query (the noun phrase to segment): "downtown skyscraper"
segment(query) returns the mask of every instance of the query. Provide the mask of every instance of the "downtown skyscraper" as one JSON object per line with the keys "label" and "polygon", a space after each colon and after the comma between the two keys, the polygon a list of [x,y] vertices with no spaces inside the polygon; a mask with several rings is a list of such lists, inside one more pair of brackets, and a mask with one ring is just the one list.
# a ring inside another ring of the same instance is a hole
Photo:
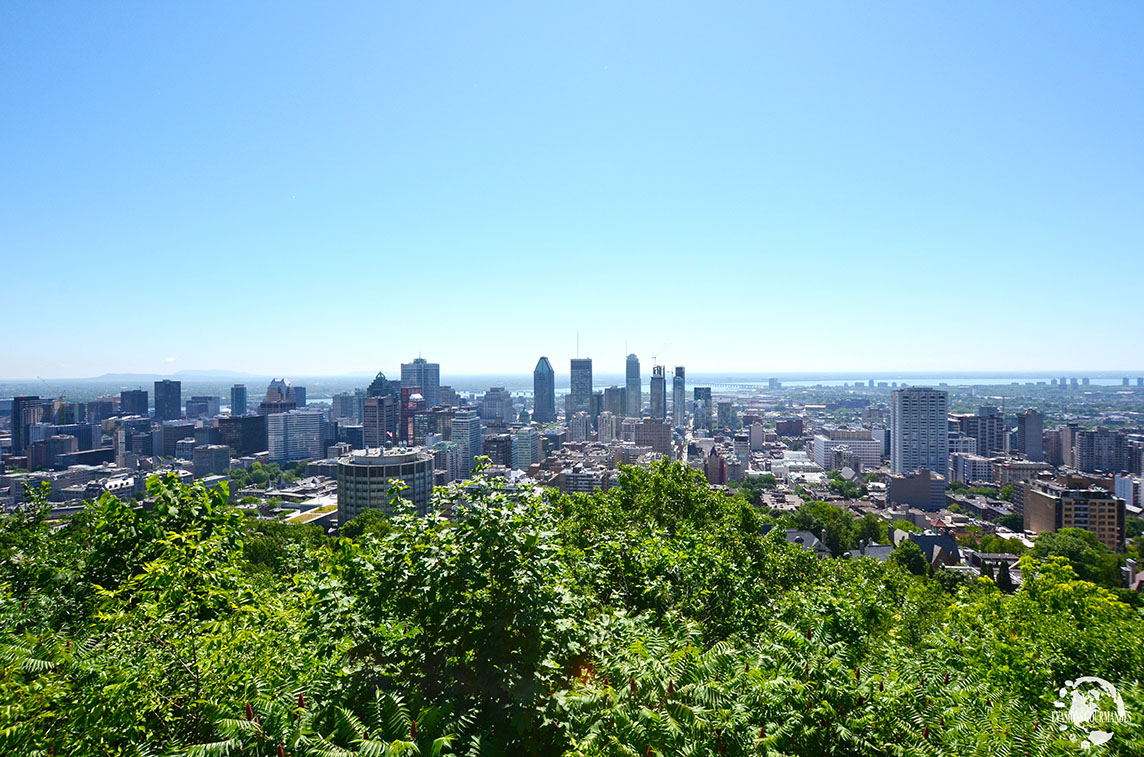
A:
{"label": "downtown skyscraper", "polygon": [[538,361],[533,373],[534,391],[534,405],[533,420],[539,423],[550,423],[556,421],[555,388],[555,374],[548,357],[542,356]]}
{"label": "downtown skyscraper", "polygon": [[663,421],[666,417],[666,385],[665,370],[664,366],[654,366],[652,376],[650,382],[650,417],[658,421]]}
{"label": "downtown skyscraper", "polygon": [[676,366],[673,379],[673,424],[676,426],[682,426],[686,417],[685,373],[684,366]]}
{"label": "downtown skyscraper", "polygon": [[401,388],[418,387],[427,407],[434,407],[440,405],[440,365],[436,363],[430,363],[419,357],[408,363],[401,364]]}
{"label": "downtown skyscraper", "polygon": [[892,391],[891,430],[891,452],[892,472],[896,474],[906,474],[924,467],[943,476],[948,476],[949,448],[948,392],[942,390],[920,387],[909,387]]}
{"label": "downtown skyscraper", "polygon": [[626,401],[625,416],[637,418],[641,416],[642,405],[642,390],[639,358],[634,354],[629,354],[626,359]]}
{"label": "downtown skyscraper", "polygon": [[592,362],[591,358],[573,358],[570,363],[570,391],[566,404],[566,414],[569,420],[576,412],[586,412],[589,416],[593,415],[593,385]]}
{"label": "downtown skyscraper", "polygon": [[155,411],[155,420],[176,420],[182,418],[181,382],[169,380],[154,381]]}

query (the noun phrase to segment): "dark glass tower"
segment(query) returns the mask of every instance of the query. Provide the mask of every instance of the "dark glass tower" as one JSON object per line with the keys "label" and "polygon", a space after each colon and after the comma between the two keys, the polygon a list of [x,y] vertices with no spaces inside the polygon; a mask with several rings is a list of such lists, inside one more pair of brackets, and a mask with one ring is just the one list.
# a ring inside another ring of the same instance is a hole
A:
{"label": "dark glass tower", "polygon": [[626,401],[625,416],[640,418],[642,406],[642,390],[639,358],[634,354],[629,354],[626,359]]}
{"label": "dark glass tower", "polygon": [[182,418],[181,381],[163,380],[154,382],[155,402],[155,419],[160,420],[176,420]]}
{"label": "dark glass tower", "polygon": [[550,423],[556,421],[555,390],[555,378],[554,371],[548,358],[543,356],[539,359],[534,371],[534,405],[533,420],[539,423]]}
{"label": "dark glass tower", "polygon": [[568,407],[572,414],[579,412],[585,412],[592,415],[593,391],[592,360],[588,358],[571,360],[570,392]]}
{"label": "dark glass tower", "polygon": [[248,406],[247,390],[244,384],[234,384],[231,389],[231,399],[230,403],[232,416],[240,416],[246,414]]}

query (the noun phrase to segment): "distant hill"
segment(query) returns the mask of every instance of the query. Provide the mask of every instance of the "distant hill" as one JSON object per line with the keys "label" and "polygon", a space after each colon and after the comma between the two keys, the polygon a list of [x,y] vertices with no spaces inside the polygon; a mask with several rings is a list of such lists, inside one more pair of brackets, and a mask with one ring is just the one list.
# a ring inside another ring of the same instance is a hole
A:
{"label": "distant hill", "polygon": [[87,379],[91,381],[124,381],[129,382],[150,381],[167,379],[208,380],[228,378],[260,378],[259,374],[237,371],[214,369],[207,370],[181,370],[172,374],[115,373],[109,373]]}

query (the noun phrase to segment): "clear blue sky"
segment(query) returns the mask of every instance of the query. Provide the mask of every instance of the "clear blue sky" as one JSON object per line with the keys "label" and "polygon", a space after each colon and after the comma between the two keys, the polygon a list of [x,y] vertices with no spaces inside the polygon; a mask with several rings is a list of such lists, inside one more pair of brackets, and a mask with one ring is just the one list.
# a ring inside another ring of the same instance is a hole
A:
{"label": "clear blue sky", "polygon": [[1141,265],[1144,253],[1144,2],[536,3],[10,2],[0,4],[0,286],[3,295],[0,377],[218,368],[297,375],[391,368],[421,352],[449,373],[526,372],[545,353],[562,372],[579,342],[601,371],[621,371],[625,349],[697,371],[1093,369],[1144,368]]}

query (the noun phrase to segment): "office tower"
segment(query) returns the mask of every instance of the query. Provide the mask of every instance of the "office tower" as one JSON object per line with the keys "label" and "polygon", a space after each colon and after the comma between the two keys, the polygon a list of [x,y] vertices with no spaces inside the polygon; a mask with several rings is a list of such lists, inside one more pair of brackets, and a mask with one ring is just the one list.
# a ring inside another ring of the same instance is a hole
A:
{"label": "office tower", "polygon": [[441,441],[434,444],[431,449],[434,460],[434,469],[443,473],[445,483],[461,479],[461,465],[459,447],[456,443],[449,441]]}
{"label": "office tower", "polygon": [[216,396],[207,396],[199,395],[189,398],[186,405],[186,417],[191,419],[198,418],[212,418],[220,414],[220,399]]}
{"label": "office tower", "polygon": [[361,403],[362,397],[356,394],[340,393],[332,397],[332,416],[335,420],[345,418],[345,419],[360,420],[361,416]]}
{"label": "office tower", "polygon": [[43,405],[39,396],[18,396],[13,399],[11,413],[11,448],[13,456],[22,456],[26,454],[26,449],[30,442],[29,435],[29,427],[40,422],[43,416]]}
{"label": "office tower", "polygon": [[949,424],[948,417],[948,392],[922,387],[909,387],[892,391],[891,448],[892,473],[904,474],[925,468],[944,477],[948,471]]}
{"label": "office tower", "polygon": [[171,458],[175,456],[177,443],[188,438],[193,440],[194,434],[194,424],[176,421],[163,421],[152,433],[152,453],[155,458]]}
{"label": "office tower", "polygon": [[344,525],[366,509],[378,509],[388,513],[392,511],[391,493],[394,481],[401,481],[407,487],[401,491],[401,498],[410,501],[418,513],[424,514],[428,512],[433,486],[434,455],[424,449],[414,448],[410,450],[360,450],[338,459],[338,511],[339,523]]}
{"label": "office tower", "polygon": [[294,387],[288,379],[282,378],[274,378],[268,386],[264,400],[260,403],[258,413],[264,415],[287,412],[297,408],[297,398]]}
{"label": "office tower", "polygon": [[1122,433],[1102,428],[1094,430],[1078,430],[1073,435],[1073,446],[1072,465],[1081,471],[1089,473],[1101,472],[1108,473],[1118,473],[1129,468],[1127,437]]}
{"label": "office tower", "polygon": [[306,387],[302,386],[294,386],[295,402],[297,408],[305,408],[307,403],[306,394]]}
{"label": "office tower", "polygon": [[1025,491],[1023,512],[1025,529],[1039,533],[1054,532],[1063,528],[1079,528],[1092,532],[1109,550],[1120,551],[1124,548],[1126,512],[1125,501],[1102,488],[1077,484],[1035,480],[1030,482]]}
{"label": "office tower", "polygon": [[626,359],[626,409],[625,416],[640,418],[642,407],[642,388],[639,358],[634,354],[629,354]]}
{"label": "office tower", "polygon": [[985,456],[1005,452],[1006,448],[1005,440],[1006,430],[1004,419],[998,408],[991,406],[980,406],[976,413],[971,415],[965,414],[954,416],[958,423],[962,435],[976,439],[977,443],[977,454]]}
{"label": "office tower", "polygon": [[1017,444],[1020,452],[1026,456],[1028,460],[1041,463],[1044,459],[1044,438],[1043,415],[1036,410],[1030,408],[1017,415]]}
{"label": "office tower", "polygon": [[634,443],[638,446],[650,446],[656,452],[663,455],[671,460],[672,455],[672,427],[663,421],[647,418],[634,427]]}
{"label": "office tower", "polygon": [[527,470],[531,464],[542,462],[540,435],[535,427],[529,426],[516,432],[517,444],[517,469]]}
{"label": "office tower", "polygon": [[571,360],[570,391],[566,412],[575,413],[582,412],[592,415],[593,391],[592,360],[588,358],[576,358]]}
{"label": "office tower", "polygon": [[86,407],[85,414],[87,422],[92,423],[101,423],[102,421],[115,415],[114,402],[112,398],[101,398],[97,400],[87,402]]}
{"label": "office tower", "polygon": [[710,387],[695,387],[693,391],[693,399],[697,402],[703,402],[703,417],[697,421],[696,428],[711,428],[712,424],[713,409],[712,404],[712,395]]}
{"label": "office tower", "polygon": [[556,421],[555,388],[555,376],[549,358],[541,356],[533,372],[534,394],[534,403],[533,420],[538,423],[550,423]]}
{"label": "office tower", "polygon": [[231,456],[229,445],[207,444],[195,446],[192,451],[193,471],[195,479],[213,475],[225,475],[229,473]]}
{"label": "office tower", "polygon": [[321,459],[325,452],[324,415],[321,411],[295,410],[279,413],[271,413],[266,416],[269,459],[275,462],[287,462],[308,459]]}
{"label": "office tower", "polygon": [[480,414],[483,421],[495,423],[511,423],[515,422],[513,410],[513,401],[510,393],[503,387],[490,387],[481,399]]}
{"label": "office tower", "polygon": [[135,415],[146,417],[149,415],[148,398],[148,392],[145,390],[138,389],[136,390],[123,390],[120,394],[120,415]]}
{"label": "office tower", "polygon": [[398,419],[398,400],[391,395],[366,397],[363,401],[363,417],[362,422],[365,447],[377,447],[390,446],[396,442]]}
{"label": "office tower", "polygon": [[248,405],[247,398],[247,390],[244,384],[236,384],[232,386],[230,394],[230,410],[232,416],[240,416],[246,414]]}
{"label": "office tower", "polygon": [[395,398],[399,397],[400,383],[391,381],[386,378],[383,372],[379,372],[368,387],[365,395],[370,397],[381,396],[391,396]]}
{"label": "office tower", "polygon": [[666,389],[665,370],[663,366],[654,366],[650,384],[650,417],[654,420],[663,421],[666,417]]}
{"label": "office tower", "polygon": [[491,465],[504,467],[510,469],[515,468],[516,454],[516,438],[513,434],[504,433],[485,437],[483,441],[483,454],[489,458]]}
{"label": "office tower", "polygon": [[408,363],[401,363],[401,388],[419,387],[427,407],[433,407],[441,404],[440,397],[440,366],[436,363],[430,363],[419,357]]}
{"label": "office tower", "polygon": [[267,451],[268,447],[266,416],[254,414],[217,418],[216,423],[219,433],[220,443],[228,446],[232,451],[233,457],[241,457]]}
{"label": "office tower", "polygon": [[735,424],[735,415],[733,403],[729,401],[719,401],[716,406],[717,408],[717,423],[720,428],[724,428],[731,429]]}
{"label": "office tower", "polygon": [[569,419],[569,423],[571,434],[571,441],[576,442],[582,442],[591,440],[592,421],[591,416],[587,413],[582,411],[578,411]]}
{"label": "office tower", "polygon": [[452,436],[451,441],[457,443],[461,460],[461,478],[468,479],[474,466],[474,458],[483,452],[481,421],[477,413],[471,410],[458,412],[453,418],[451,429]]}
{"label": "office tower", "polygon": [[403,386],[401,389],[398,416],[398,439],[405,444],[411,444],[414,439],[414,420],[417,414],[423,412],[426,408],[426,403],[420,387],[415,386],[409,387]]}
{"label": "office tower", "polygon": [[685,371],[683,366],[676,366],[674,371],[673,384],[673,424],[678,427],[683,425],[686,414],[685,383]]}
{"label": "office tower", "polygon": [[182,418],[181,381],[163,380],[154,382],[155,406],[155,419],[160,421],[169,420],[176,420]]}
{"label": "office tower", "polygon": [[610,412],[615,418],[621,418],[625,416],[625,411],[628,405],[625,387],[613,386],[604,388],[602,411]]}
{"label": "office tower", "polygon": [[601,442],[608,443],[615,441],[617,438],[617,417],[611,412],[606,410],[600,414],[597,420],[598,428],[597,440]]}

